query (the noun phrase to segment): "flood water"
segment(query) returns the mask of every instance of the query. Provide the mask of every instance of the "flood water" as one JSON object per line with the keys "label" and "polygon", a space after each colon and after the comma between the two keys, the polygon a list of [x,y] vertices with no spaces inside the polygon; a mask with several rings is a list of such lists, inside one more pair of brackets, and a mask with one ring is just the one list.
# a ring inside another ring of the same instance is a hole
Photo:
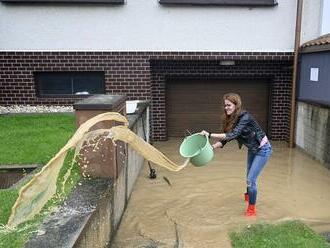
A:
{"label": "flood water", "polygon": [[[141,172],[131,196],[129,203],[114,241],[112,247],[189,247],[193,248],[230,247],[228,232],[236,231],[253,223],[275,223],[286,220],[299,219],[318,232],[330,231],[330,171],[308,156],[297,149],[289,149],[285,142],[272,142],[273,148],[273,154],[258,180],[257,218],[243,216],[246,206],[243,195],[246,186],[245,181],[246,149],[238,150],[236,142],[231,142],[223,149],[217,149],[213,160],[207,165],[203,167],[196,167],[189,165],[179,172],[172,172],[160,167],[156,167],[157,179],[148,179],[149,169],[146,163]],[[178,152],[181,140],[176,139],[165,142],[159,142],[154,145],[171,159],[179,164],[183,161]]]}

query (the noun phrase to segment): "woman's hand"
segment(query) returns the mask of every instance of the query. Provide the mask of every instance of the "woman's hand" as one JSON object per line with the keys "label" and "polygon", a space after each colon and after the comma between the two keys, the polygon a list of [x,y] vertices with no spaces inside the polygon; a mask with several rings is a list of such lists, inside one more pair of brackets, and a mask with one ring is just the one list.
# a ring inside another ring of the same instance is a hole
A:
{"label": "woman's hand", "polygon": [[199,133],[202,135],[209,137],[209,132],[208,132],[204,130],[203,130]]}
{"label": "woman's hand", "polygon": [[223,146],[221,142],[217,142],[213,144],[212,145],[213,150],[214,149],[218,148],[222,148]]}

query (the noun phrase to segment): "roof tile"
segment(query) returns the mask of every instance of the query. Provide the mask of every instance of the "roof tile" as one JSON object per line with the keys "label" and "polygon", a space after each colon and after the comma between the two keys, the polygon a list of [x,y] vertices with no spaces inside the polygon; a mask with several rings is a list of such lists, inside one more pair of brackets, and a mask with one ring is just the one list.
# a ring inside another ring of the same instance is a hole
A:
{"label": "roof tile", "polygon": [[325,35],[324,35],[317,38],[304,43],[304,44],[301,45],[302,48],[313,46],[319,46],[323,45],[330,44],[330,33]]}

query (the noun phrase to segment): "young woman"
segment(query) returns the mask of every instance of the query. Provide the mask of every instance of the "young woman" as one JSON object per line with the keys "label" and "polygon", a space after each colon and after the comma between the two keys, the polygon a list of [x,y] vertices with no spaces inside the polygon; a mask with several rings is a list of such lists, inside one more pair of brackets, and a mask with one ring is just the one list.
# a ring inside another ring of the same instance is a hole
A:
{"label": "young woman", "polygon": [[248,207],[246,211],[246,216],[256,216],[257,183],[257,178],[263,168],[267,162],[272,152],[272,148],[264,131],[260,127],[254,118],[246,111],[242,111],[242,103],[239,94],[229,93],[223,96],[224,106],[224,110],[223,127],[224,133],[210,133],[204,130],[200,133],[211,138],[216,138],[220,140],[212,145],[213,149],[221,147],[221,148],[229,141],[236,139],[239,144],[239,149],[243,144],[248,148],[247,165],[247,172],[246,176],[247,184],[247,191],[244,195],[245,199],[248,203]]}

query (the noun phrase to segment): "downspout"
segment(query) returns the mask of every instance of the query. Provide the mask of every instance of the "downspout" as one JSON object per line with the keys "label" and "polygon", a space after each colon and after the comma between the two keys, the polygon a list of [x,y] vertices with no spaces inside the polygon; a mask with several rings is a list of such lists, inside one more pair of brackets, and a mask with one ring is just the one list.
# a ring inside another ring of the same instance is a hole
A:
{"label": "downspout", "polygon": [[296,111],[296,88],[297,78],[298,68],[299,48],[300,46],[301,28],[302,13],[303,7],[303,0],[297,0],[297,8],[296,19],[295,40],[294,53],[293,70],[292,85],[291,100],[291,104],[290,125],[290,130],[289,147],[292,148],[295,146],[295,133]]}

